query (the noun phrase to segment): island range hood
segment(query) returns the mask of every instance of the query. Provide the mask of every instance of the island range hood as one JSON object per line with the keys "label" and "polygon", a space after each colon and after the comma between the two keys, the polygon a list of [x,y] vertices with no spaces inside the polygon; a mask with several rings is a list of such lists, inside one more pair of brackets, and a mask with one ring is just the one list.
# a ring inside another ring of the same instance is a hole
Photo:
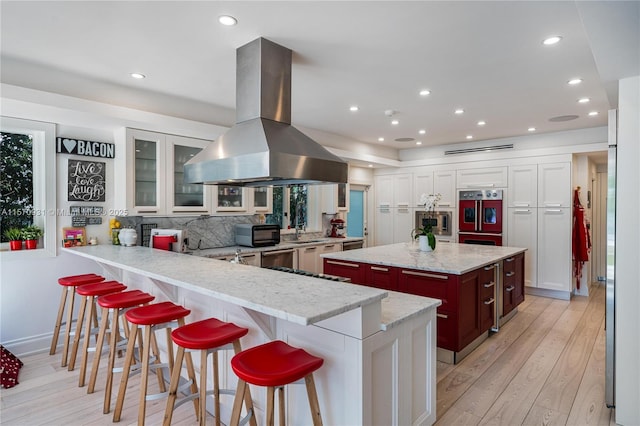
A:
{"label": "island range hood", "polygon": [[348,167],[346,163],[291,125],[291,65],[292,51],[265,38],[259,38],[237,49],[236,94],[236,124],[184,165],[184,180],[189,183],[218,184],[244,186],[257,186],[303,184],[347,183]]}

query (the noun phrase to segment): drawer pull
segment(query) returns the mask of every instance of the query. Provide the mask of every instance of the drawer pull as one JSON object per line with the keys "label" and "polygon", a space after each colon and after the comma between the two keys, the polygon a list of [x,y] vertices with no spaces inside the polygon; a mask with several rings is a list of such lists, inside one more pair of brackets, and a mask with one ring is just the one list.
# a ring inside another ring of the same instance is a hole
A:
{"label": "drawer pull", "polygon": [[417,272],[405,270],[402,270],[402,273],[406,275],[418,276],[420,277],[433,278],[443,280],[448,280],[448,276],[435,274]]}
{"label": "drawer pull", "polygon": [[334,248],[335,246],[335,244],[331,244],[333,245],[325,245],[324,248]]}
{"label": "drawer pull", "polygon": [[510,286],[505,289],[508,292],[510,292],[514,290],[515,288],[514,286]]}
{"label": "drawer pull", "polygon": [[490,298],[490,299],[484,301],[485,306],[486,305],[489,305],[493,303],[494,303],[494,298]]}
{"label": "drawer pull", "polygon": [[327,260],[327,263],[330,264],[334,265],[350,267],[354,268],[358,268],[361,266],[358,264],[354,264],[342,262]]}
{"label": "drawer pull", "polygon": [[511,262],[515,260],[515,257],[512,257],[505,259],[505,262]]}
{"label": "drawer pull", "polygon": [[439,313],[437,313],[436,316],[438,318],[448,319],[448,315]]}
{"label": "drawer pull", "polygon": [[389,270],[388,268],[372,266],[371,265],[370,269],[373,270],[377,271],[388,272]]}
{"label": "drawer pull", "polygon": [[304,251],[314,251],[318,248],[316,247],[309,247],[304,249],[306,250]]}
{"label": "drawer pull", "polygon": [[509,273],[508,271],[505,275],[507,276],[505,277],[511,277],[515,275],[515,272],[511,271]]}
{"label": "drawer pull", "polygon": [[495,284],[495,282],[488,282],[490,283],[486,283],[482,286],[484,286],[484,288],[490,288],[494,286]]}
{"label": "drawer pull", "polygon": [[495,268],[495,265],[488,265],[490,266],[486,266],[485,265],[484,270],[487,271],[491,270]]}

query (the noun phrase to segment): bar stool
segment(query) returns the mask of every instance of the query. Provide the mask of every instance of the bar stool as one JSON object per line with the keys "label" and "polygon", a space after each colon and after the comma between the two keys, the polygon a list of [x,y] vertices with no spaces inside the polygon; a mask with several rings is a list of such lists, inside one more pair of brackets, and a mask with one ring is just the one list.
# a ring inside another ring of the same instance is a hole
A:
{"label": "bar stool", "polygon": [[[160,356],[154,332],[160,329],[167,329],[167,348],[169,359],[168,367],[172,372],[173,364],[173,348],[169,330],[176,325],[181,326],[185,324],[184,317],[190,314],[190,310],[170,302],[163,302],[130,309],[124,316],[131,325],[122,375],[113,418],[114,423],[120,421],[129,375],[141,369],[141,379],[138,415],[138,424],[143,425],[145,421],[146,401],[160,398],[166,396],[166,389],[162,369],[168,365],[160,363]],[[161,393],[154,395],[147,395],[147,390],[151,346],[153,344],[154,364],[150,367],[155,369]],[[136,339],[138,338],[138,333],[143,333],[142,354],[142,362],[132,373],[131,368],[134,357]],[[144,325],[144,331],[139,328]]]}
{"label": "bar stool", "polygon": [[[94,392],[101,357],[102,349],[106,333],[110,331],[106,387],[105,390],[103,412],[106,415],[110,410],[113,379],[113,373],[121,371],[121,368],[114,369],[116,352],[127,344],[129,336],[129,329],[126,321],[122,321],[125,335],[125,339],[120,341],[120,316],[128,309],[140,306],[145,305],[154,300],[155,296],[139,290],[131,290],[119,293],[107,294],[98,298],[97,303],[102,309],[102,318],[96,345],[87,393],[90,394]],[[111,327],[109,327],[109,314],[111,311]]]}
{"label": "bar stool", "polygon": [[76,294],[82,297],[80,307],[78,313],[78,321],[76,327],[76,331],[68,365],[68,371],[73,371],[75,367],[75,363],[81,335],[80,330],[84,316],[86,315],[85,326],[80,373],[79,378],[79,387],[84,386],[86,371],[87,355],[89,347],[90,336],[98,331],[92,328],[91,325],[92,320],[97,317],[96,306],[95,300],[100,296],[108,294],[121,292],[127,288],[125,285],[117,281],[105,281],[99,283],[83,285],[76,287]]}
{"label": "bar stool", "polygon": [[293,347],[282,341],[277,340],[242,351],[231,359],[231,365],[233,370],[239,378],[230,425],[235,426],[239,424],[244,395],[248,388],[247,383],[267,387],[267,425],[274,425],[274,399],[275,387],[279,390],[279,401],[280,425],[284,425],[285,408],[284,395],[284,386],[298,381],[304,378],[314,426],[322,425],[322,421],[318,402],[313,373],[322,366],[324,359],[314,356],[301,349]]}
{"label": "bar stool", "polygon": [[[54,355],[56,352],[59,335],[62,324],[66,324],[62,359],[61,366],[65,367],[67,364],[68,351],[71,332],[71,325],[73,321],[73,310],[75,297],[75,288],[80,285],[90,284],[104,281],[105,277],[92,273],[87,274],[75,275],[62,277],[58,279],[58,283],[63,286],[61,296],[56,322],[54,328],[50,351],[50,355]],[[66,323],[62,321],[67,299],[69,294],[71,294],[67,314],[67,318]]]}
{"label": "bar stool", "polygon": [[[241,352],[240,338],[248,334],[248,329],[239,327],[232,323],[223,322],[215,318],[211,318],[191,323],[173,330],[171,337],[178,347],[169,390],[169,398],[167,403],[163,425],[170,426],[174,409],[186,402],[197,399],[199,403],[196,407],[196,413],[199,421],[199,425],[204,426],[206,422],[206,395],[214,395],[216,425],[220,426],[220,394],[233,395],[235,390],[219,389],[218,351],[233,349],[236,354]],[[191,355],[187,350],[200,350],[201,358],[199,392],[195,382],[195,376],[191,378],[191,394],[176,402],[179,382],[180,383],[182,363],[186,350],[188,370],[191,362]],[[207,375],[207,357],[212,352],[213,384],[213,390],[207,391],[206,387]],[[245,402],[249,410],[253,408],[250,393],[246,393]],[[251,424],[256,426],[255,417],[251,416]]]}

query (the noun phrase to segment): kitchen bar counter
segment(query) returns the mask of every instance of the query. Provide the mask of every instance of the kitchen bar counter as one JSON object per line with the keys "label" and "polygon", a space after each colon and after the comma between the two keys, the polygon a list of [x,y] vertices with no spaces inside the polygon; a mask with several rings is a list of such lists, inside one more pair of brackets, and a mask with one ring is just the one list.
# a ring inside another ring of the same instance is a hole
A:
{"label": "kitchen bar counter", "polygon": [[429,252],[420,251],[419,247],[417,243],[401,243],[326,254],[320,256],[329,259],[405,268],[460,275],[526,251],[525,248],[448,243],[441,243],[437,245],[436,250]]}
{"label": "kitchen bar counter", "polygon": [[[62,249],[66,253],[92,259],[102,266],[105,277],[121,281],[131,289],[139,289],[156,295],[156,302],[170,300],[191,310],[187,323],[212,316],[250,329],[242,341],[244,349],[279,338],[325,359],[323,367],[314,373],[322,416],[324,423],[337,425],[392,424],[431,425],[436,418],[436,310],[441,300],[308,277],[148,248],[99,245]],[[310,424],[311,420],[304,386],[292,386],[287,389],[286,420],[288,424]],[[222,387],[234,389],[237,378],[229,366],[230,355],[225,353],[220,362]],[[265,422],[265,391],[253,394],[259,425]],[[222,419],[229,418],[232,399],[222,399]],[[166,357],[167,348],[160,347]]]}

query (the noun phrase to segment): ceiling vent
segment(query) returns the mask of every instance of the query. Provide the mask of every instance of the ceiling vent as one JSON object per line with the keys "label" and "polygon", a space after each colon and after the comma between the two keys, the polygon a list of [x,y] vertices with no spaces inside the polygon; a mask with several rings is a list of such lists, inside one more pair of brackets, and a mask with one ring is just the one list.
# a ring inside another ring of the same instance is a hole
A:
{"label": "ceiling vent", "polygon": [[503,145],[498,145],[483,147],[472,148],[452,150],[448,150],[443,153],[446,155],[451,155],[468,153],[483,152],[488,152],[496,150],[513,149],[513,144],[505,144]]}

